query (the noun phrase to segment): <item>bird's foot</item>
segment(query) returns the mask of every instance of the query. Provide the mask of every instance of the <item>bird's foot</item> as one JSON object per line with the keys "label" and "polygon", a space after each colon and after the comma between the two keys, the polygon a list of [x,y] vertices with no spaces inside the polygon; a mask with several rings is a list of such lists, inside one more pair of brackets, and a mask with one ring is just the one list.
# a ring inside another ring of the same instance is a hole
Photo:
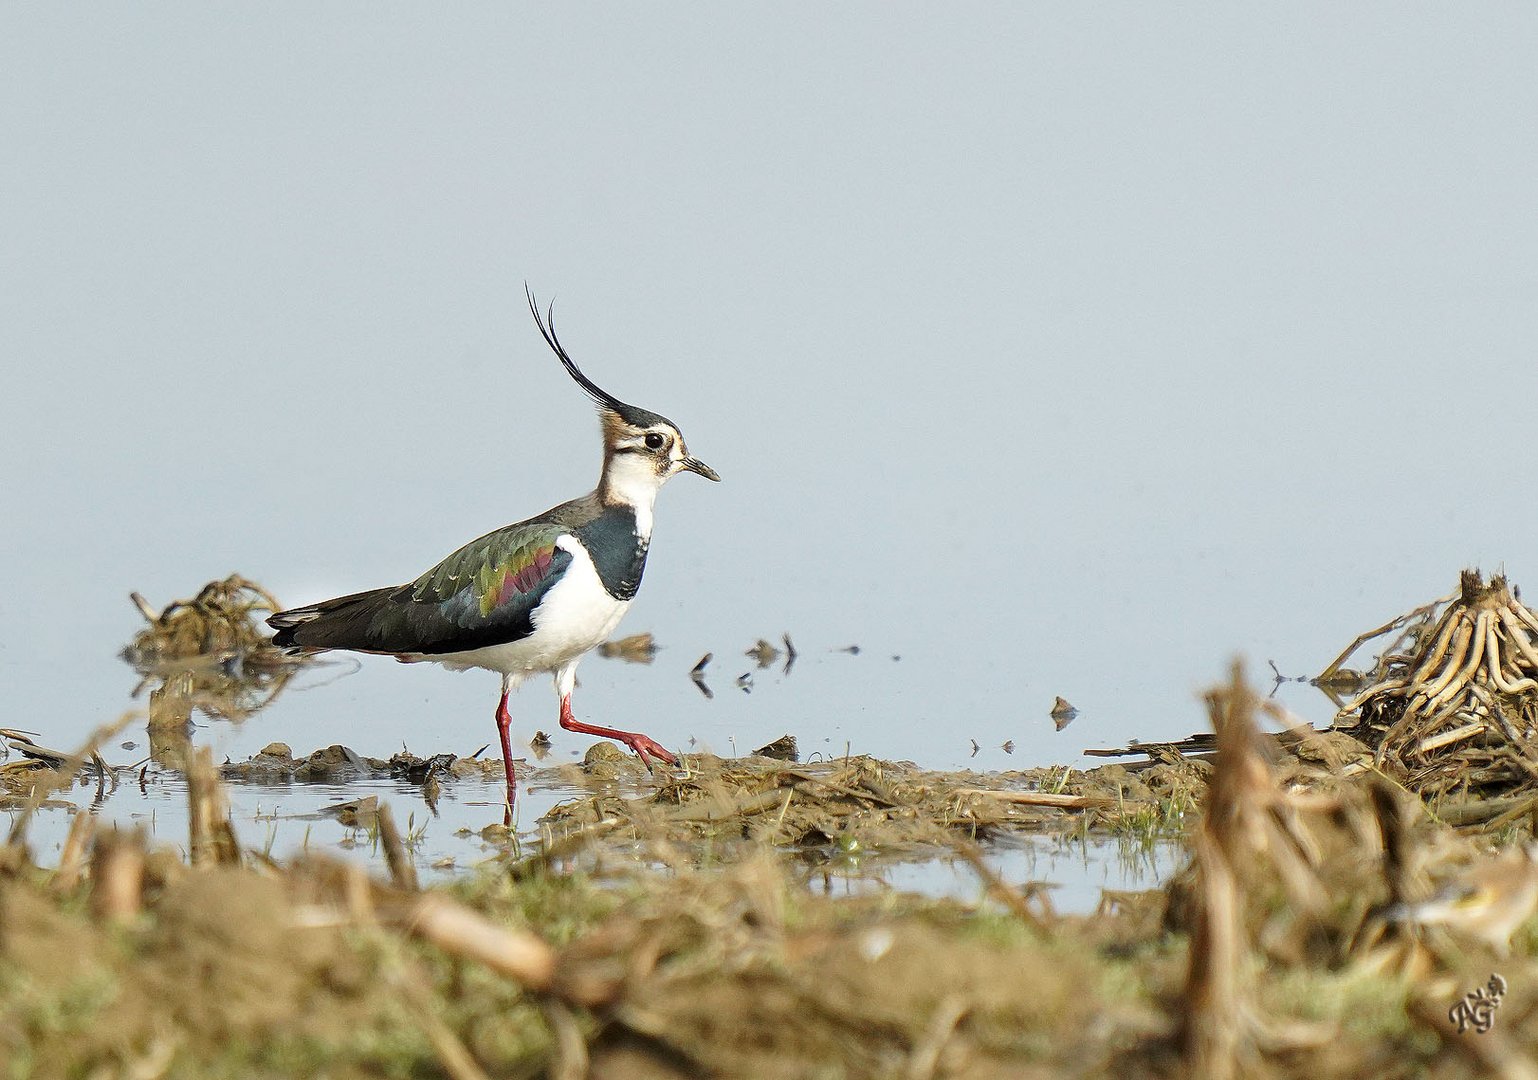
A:
{"label": "bird's foot", "polygon": [[651,759],[655,758],[675,767],[679,764],[677,756],[646,735],[638,733],[617,733],[616,738],[630,748],[651,771],[652,767]]}
{"label": "bird's foot", "polygon": [[575,719],[570,708],[569,694],[562,697],[559,723],[565,730],[611,739],[629,747],[651,771],[653,758],[676,767],[679,762],[677,757],[654,740],[643,734],[583,723]]}

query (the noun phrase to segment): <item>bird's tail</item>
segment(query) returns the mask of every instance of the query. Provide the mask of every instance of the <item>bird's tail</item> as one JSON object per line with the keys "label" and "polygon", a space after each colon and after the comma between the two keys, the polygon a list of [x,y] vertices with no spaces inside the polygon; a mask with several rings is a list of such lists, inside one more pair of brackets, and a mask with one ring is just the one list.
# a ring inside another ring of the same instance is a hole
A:
{"label": "bird's tail", "polygon": [[275,613],[266,620],[277,632],[271,640],[273,646],[284,650],[290,655],[301,655],[332,649],[363,651],[378,651],[378,645],[371,642],[370,627],[381,606],[396,589],[388,587],[349,595]]}

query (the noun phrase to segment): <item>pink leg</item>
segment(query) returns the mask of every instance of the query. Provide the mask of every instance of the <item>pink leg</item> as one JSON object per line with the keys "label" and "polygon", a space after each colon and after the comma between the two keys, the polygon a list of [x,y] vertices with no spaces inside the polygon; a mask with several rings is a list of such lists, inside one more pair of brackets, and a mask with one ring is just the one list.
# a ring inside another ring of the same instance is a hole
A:
{"label": "pink leg", "polygon": [[629,747],[650,767],[649,757],[654,757],[671,765],[678,765],[677,757],[646,735],[582,723],[574,718],[570,705],[570,695],[566,694],[561,697],[559,724],[566,730],[612,739]]}
{"label": "pink leg", "polygon": [[509,815],[515,799],[516,783],[510,740],[511,717],[508,708],[509,691],[504,689],[496,714],[496,720],[502,748],[506,783],[506,802]]}

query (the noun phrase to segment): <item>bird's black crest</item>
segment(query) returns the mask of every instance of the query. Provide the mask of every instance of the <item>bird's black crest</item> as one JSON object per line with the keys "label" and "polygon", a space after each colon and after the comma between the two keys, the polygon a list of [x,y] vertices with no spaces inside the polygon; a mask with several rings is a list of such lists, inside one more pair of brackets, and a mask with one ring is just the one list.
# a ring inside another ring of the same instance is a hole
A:
{"label": "bird's black crest", "polygon": [[553,302],[548,305],[543,317],[531,289],[526,283],[526,292],[529,308],[544,339],[563,364],[568,373],[596,403],[620,416],[624,421],[637,427],[646,428],[666,420],[659,415],[621,401],[600,387],[584,374],[562,346],[556,335],[553,317]]}

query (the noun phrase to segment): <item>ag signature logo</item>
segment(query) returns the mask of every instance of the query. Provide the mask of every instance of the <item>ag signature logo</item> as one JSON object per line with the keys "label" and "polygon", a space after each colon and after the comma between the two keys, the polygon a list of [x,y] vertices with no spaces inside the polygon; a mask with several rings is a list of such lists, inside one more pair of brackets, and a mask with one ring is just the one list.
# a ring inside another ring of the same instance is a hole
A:
{"label": "ag signature logo", "polygon": [[1459,1034],[1465,1033],[1471,1025],[1477,1034],[1487,1033],[1493,1025],[1494,1015],[1508,989],[1506,982],[1500,974],[1492,974],[1487,984],[1465,995],[1463,999],[1454,1004],[1449,1011],[1449,1020],[1457,1025]]}

